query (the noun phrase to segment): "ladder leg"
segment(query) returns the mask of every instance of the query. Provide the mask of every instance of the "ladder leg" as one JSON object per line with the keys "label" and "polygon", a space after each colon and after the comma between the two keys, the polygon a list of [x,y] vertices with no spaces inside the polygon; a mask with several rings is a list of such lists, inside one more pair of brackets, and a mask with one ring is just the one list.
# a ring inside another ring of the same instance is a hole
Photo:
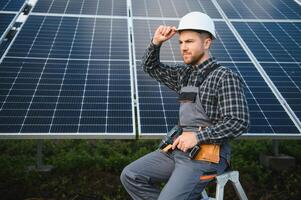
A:
{"label": "ladder leg", "polygon": [[201,194],[202,195],[202,199],[200,200],[209,200],[210,199],[207,194],[206,190],[204,189]]}
{"label": "ladder leg", "polygon": [[234,171],[231,173],[233,173],[230,179],[234,188],[236,192],[239,197],[240,200],[248,200],[248,199],[245,193],[239,180],[239,175],[238,171]]}
{"label": "ladder leg", "polygon": [[216,190],[216,200],[223,200],[224,194],[224,189],[226,182],[224,182],[224,180],[222,181],[217,181]]}
{"label": "ladder leg", "polygon": [[204,199],[208,198],[208,196],[206,191],[205,188],[202,192],[202,198]]}
{"label": "ladder leg", "polygon": [[237,195],[238,195],[240,200],[248,200],[248,199],[239,181],[237,182],[233,182],[233,185],[236,191]]}

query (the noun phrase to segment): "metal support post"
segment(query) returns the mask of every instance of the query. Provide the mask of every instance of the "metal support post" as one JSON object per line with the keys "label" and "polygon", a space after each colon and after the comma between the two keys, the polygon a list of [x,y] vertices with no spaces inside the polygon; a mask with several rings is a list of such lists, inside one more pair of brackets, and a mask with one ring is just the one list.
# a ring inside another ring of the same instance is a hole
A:
{"label": "metal support post", "polygon": [[273,152],[274,156],[279,156],[279,141],[277,140],[272,140],[272,142]]}
{"label": "metal support post", "polygon": [[37,161],[36,166],[31,166],[27,169],[32,170],[43,172],[48,172],[52,170],[53,168],[53,166],[51,165],[44,165],[43,160],[43,140],[37,140],[37,152],[36,157]]}

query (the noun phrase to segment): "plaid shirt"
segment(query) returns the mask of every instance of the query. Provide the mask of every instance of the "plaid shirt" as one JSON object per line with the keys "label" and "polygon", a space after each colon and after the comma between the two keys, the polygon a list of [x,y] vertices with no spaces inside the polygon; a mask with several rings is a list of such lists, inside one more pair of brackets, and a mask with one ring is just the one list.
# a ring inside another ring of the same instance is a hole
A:
{"label": "plaid shirt", "polygon": [[[217,143],[219,144],[231,138],[237,137],[247,130],[249,125],[249,113],[245,95],[244,94],[244,85],[242,79],[228,68],[221,66],[210,73],[199,88],[200,93],[199,96],[201,103],[206,113],[213,125],[208,127],[201,131],[195,132],[199,143]],[[187,65],[181,64],[183,65],[170,66],[160,62],[160,46],[157,46],[151,43],[144,54],[142,61],[143,70],[151,76],[171,89],[179,93],[182,87],[187,86],[195,86],[199,74],[204,73],[204,69],[212,67],[216,64],[215,58],[211,58],[205,61],[201,64],[197,66]]]}

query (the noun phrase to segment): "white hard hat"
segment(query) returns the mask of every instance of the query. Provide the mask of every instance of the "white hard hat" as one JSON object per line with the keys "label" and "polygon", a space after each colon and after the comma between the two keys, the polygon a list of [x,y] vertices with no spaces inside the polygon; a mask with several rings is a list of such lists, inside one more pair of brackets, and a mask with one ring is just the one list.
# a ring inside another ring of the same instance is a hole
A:
{"label": "white hard hat", "polygon": [[216,38],[215,27],[213,20],[206,14],[201,12],[190,12],[181,18],[177,31],[186,30],[195,30],[206,31],[210,33],[213,37],[214,40]]}

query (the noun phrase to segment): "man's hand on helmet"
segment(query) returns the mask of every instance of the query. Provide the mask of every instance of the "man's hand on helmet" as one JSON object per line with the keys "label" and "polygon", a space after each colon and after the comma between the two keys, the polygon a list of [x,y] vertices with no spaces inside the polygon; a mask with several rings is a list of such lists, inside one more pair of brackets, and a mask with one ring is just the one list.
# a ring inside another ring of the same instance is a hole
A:
{"label": "man's hand on helmet", "polygon": [[176,27],[172,26],[164,26],[162,25],[158,27],[154,34],[152,42],[156,45],[160,45],[164,42],[168,40],[173,37],[176,33]]}

